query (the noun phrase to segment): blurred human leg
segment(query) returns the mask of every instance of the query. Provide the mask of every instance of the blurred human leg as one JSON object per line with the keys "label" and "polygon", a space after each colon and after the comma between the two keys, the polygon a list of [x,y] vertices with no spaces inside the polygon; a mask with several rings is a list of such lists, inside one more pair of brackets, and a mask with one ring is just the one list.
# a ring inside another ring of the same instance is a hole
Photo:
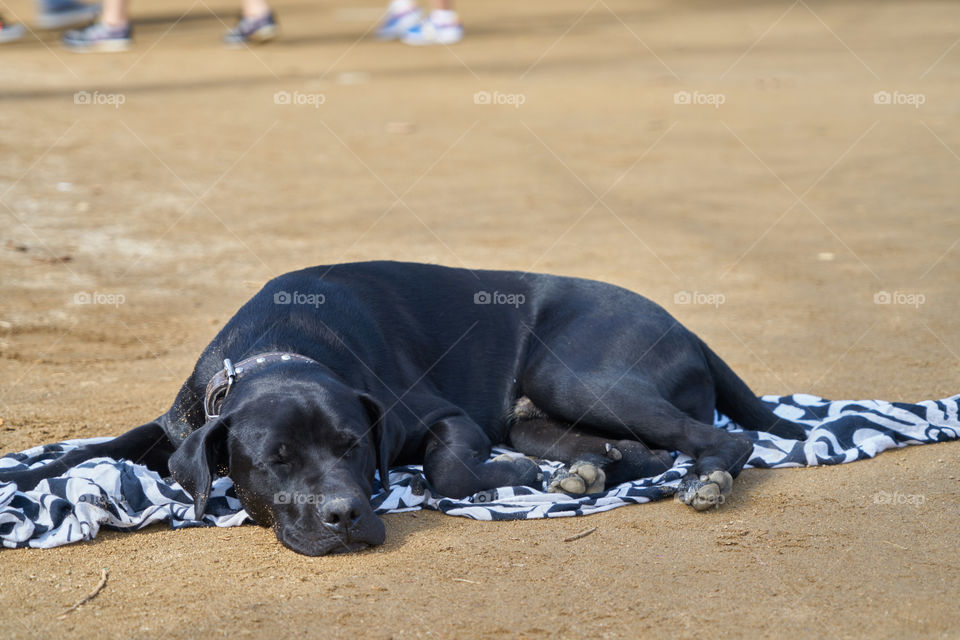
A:
{"label": "blurred human leg", "polygon": [[37,29],[52,30],[84,25],[94,20],[100,10],[100,4],[85,4],[76,0],[36,0],[36,16],[35,25]]}
{"label": "blurred human leg", "polygon": [[67,31],[62,37],[62,42],[67,49],[76,52],[116,52],[128,50],[132,43],[132,30],[129,19],[129,5],[127,0],[104,0],[102,12],[98,21],[82,29]]}

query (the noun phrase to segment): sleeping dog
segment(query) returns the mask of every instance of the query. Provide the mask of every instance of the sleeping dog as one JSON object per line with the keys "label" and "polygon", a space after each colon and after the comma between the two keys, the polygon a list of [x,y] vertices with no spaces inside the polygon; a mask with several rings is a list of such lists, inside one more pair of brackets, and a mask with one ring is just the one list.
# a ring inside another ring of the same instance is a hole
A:
{"label": "sleeping dog", "polygon": [[42,467],[26,471],[0,473],[0,481],[13,481],[24,491],[92,457],[126,458],[173,477],[194,497],[196,517],[203,514],[215,476],[230,475],[244,509],[259,524],[273,527],[280,542],[297,552],[314,556],[383,544],[386,530],[369,505],[376,475],[387,486],[391,464],[422,464],[432,492],[458,499],[500,486],[543,486],[540,468],[531,458],[518,455],[488,459],[493,444],[504,443],[529,456],[563,461],[566,467],[547,480],[547,489],[577,495],[602,491],[605,486],[662,473],[673,464],[669,452],[678,450],[695,458],[693,469],[680,485],[680,499],[699,511],[722,503],[751,452],[750,440],[712,426],[715,408],[746,428],[803,440],[804,428],[774,415],[705,343],[652,301],[625,289],[596,281],[520,272],[469,270],[402,262],[365,262],[304,269],[275,278],[242,307],[211,342],[165,414],[110,441],[81,447]]}

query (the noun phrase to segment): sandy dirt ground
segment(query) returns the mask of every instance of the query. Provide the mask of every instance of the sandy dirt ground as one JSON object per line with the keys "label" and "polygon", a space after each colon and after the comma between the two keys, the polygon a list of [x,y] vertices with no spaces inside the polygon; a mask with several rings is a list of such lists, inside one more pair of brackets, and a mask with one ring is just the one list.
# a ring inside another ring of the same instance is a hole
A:
{"label": "sandy dirt ground", "polygon": [[[68,438],[118,434],[165,411],[203,346],[246,298],[272,276],[307,265],[377,258],[554,272],[608,280],[646,294],[707,340],[759,392],[916,401],[959,392],[960,162],[960,6],[949,2],[557,0],[462,2],[468,38],[452,48],[414,49],[369,38],[380,5],[292,0],[277,2],[284,38],[257,50],[225,51],[218,38],[237,10],[231,2],[135,2],[136,47],[126,54],[81,56],[62,51],[50,33],[2,49],[0,95],[0,451]],[[960,637],[960,443],[886,452],[875,460],[831,468],[744,472],[723,509],[698,514],[670,500],[564,521],[482,523],[425,512],[388,516],[386,545],[350,556],[311,558],[295,555],[262,528],[104,532],[92,542],[55,549],[0,551],[0,638],[141,638],[301,636],[396,638],[538,637]],[[110,581],[94,600],[61,618],[60,613],[95,587],[104,566]],[[923,497],[922,504],[874,504],[878,490]],[[28,0],[2,0],[2,14],[33,20]],[[589,526],[596,532],[572,543],[563,539]],[[94,294],[94,304],[75,304],[77,294]],[[891,293],[892,304],[874,304],[881,291]]]}

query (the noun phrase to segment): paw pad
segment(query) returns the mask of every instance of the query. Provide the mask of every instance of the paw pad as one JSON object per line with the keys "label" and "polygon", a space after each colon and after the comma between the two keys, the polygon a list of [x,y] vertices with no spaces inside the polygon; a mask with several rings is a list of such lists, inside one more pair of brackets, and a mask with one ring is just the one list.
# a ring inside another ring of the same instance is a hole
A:
{"label": "paw pad", "polygon": [[721,506],[732,490],[733,478],[729,472],[718,470],[698,476],[691,473],[684,477],[679,486],[676,495],[676,500],[690,506],[697,511],[701,511]]}
{"label": "paw pad", "polygon": [[514,419],[519,420],[527,420],[546,417],[546,415],[536,407],[530,398],[522,395],[516,402],[512,411]]}
{"label": "paw pad", "polygon": [[605,473],[599,466],[586,462],[578,462],[566,469],[561,469],[552,475],[547,491],[553,493],[565,493],[573,495],[583,495],[603,492],[605,485]]}

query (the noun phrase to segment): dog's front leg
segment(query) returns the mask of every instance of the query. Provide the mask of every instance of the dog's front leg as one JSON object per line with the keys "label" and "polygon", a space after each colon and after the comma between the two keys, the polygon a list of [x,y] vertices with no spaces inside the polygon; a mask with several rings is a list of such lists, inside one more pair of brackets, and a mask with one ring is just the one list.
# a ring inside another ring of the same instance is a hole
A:
{"label": "dog's front leg", "polygon": [[454,498],[461,498],[489,489],[508,486],[541,486],[541,473],[537,464],[525,457],[496,459],[488,462],[492,443],[479,425],[466,416],[460,415],[443,419],[430,426],[424,459],[424,469],[427,480],[440,494]]}
{"label": "dog's front leg", "polygon": [[42,480],[58,477],[74,467],[88,460],[100,457],[106,457],[116,459],[127,459],[135,463],[144,465],[163,476],[168,474],[167,461],[174,450],[160,422],[161,418],[156,421],[142,425],[106,442],[85,445],[72,450],[40,467],[19,471],[0,471],[0,482],[14,482],[20,491],[33,490]]}

